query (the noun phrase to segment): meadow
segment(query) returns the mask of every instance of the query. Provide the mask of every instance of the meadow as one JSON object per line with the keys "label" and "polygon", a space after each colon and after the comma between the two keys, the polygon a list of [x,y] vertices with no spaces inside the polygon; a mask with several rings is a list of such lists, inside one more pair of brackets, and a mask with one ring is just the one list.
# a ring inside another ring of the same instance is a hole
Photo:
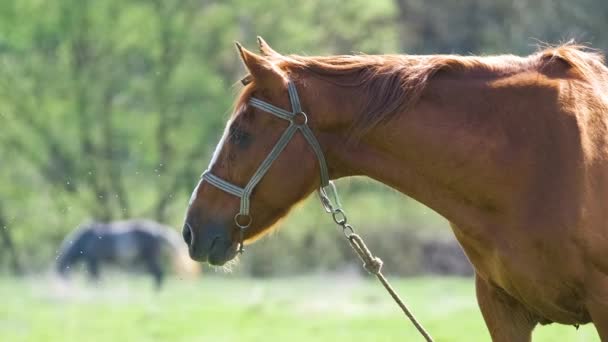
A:
{"label": "meadow", "polygon": [[[86,342],[91,341],[240,341],[317,341],[421,341],[415,330],[380,286],[372,279],[349,275],[323,275],[269,279],[255,279],[210,274],[196,281],[175,279],[170,280],[162,291],[155,292],[149,278],[106,277],[102,283],[93,285],[79,279],[69,286],[61,286],[49,278],[0,278],[0,342],[38,341]],[[476,305],[473,281],[467,278],[420,277],[422,278],[393,279],[394,284],[414,312],[436,341],[490,341],[481,316]],[[573,327],[551,325],[536,328],[533,341],[600,341],[590,324],[577,330]]]}

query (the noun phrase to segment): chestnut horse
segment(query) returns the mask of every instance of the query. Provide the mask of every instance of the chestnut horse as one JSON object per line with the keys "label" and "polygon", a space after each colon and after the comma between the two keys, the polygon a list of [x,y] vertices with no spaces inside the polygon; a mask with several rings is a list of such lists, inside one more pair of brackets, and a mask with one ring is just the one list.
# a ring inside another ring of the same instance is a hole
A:
{"label": "chestnut horse", "polygon": [[[608,72],[600,55],[571,44],[549,48],[524,58],[510,55],[484,57],[444,55],[365,55],[320,57],[282,56],[260,39],[261,56],[236,45],[249,75],[209,167],[192,194],[183,233],[192,258],[221,266],[235,256],[242,241],[249,243],[263,235],[298,202],[326,183],[323,168],[331,179],[363,174],[390,186],[432,208],[450,221],[453,231],[475,268],[477,300],[493,341],[529,341],[535,325],[554,322],[575,325],[593,322],[602,340],[608,341]],[[287,135],[292,126],[300,128]]]}

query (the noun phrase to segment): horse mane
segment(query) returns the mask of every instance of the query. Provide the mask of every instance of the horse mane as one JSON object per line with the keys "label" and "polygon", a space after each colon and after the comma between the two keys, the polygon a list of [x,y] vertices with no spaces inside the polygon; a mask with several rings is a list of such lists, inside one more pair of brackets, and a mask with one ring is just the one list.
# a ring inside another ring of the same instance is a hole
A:
{"label": "horse mane", "polygon": [[[535,53],[525,57],[510,55],[480,56],[445,55],[364,55],[308,56],[294,55],[275,57],[275,63],[291,77],[299,75],[304,71],[326,81],[342,87],[358,87],[366,94],[360,107],[357,119],[353,126],[353,133],[358,136],[377,125],[389,121],[397,115],[411,108],[417,103],[433,77],[440,72],[476,72],[487,77],[500,77],[526,72],[534,72],[543,73],[547,67],[561,63],[571,70],[579,78],[592,83],[598,79],[598,74],[604,75],[602,80],[606,80],[608,72],[604,64],[604,58],[602,54],[583,45],[569,42],[556,46],[544,46]],[[249,79],[234,104],[235,111],[233,115],[237,114],[239,108],[245,104],[255,89],[255,80]]]}
{"label": "horse mane", "polygon": [[584,45],[577,44],[573,42],[569,42],[558,46],[545,48],[536,54],[539,60],[539,67],[541,69],[557,61],[560,61],[568,65],[578,76],[581,79],[592,83],[598,79],[605,80],[608,70],[605,65],[605,60],[604,55],[597,50],[592,49]]}

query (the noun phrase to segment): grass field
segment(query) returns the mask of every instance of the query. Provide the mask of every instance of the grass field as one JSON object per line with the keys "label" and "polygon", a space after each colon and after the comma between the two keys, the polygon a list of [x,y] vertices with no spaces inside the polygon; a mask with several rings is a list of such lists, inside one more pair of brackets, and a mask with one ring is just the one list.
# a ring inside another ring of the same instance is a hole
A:
{"label": "grass field", "polygon": [[[29,341],[110,341],[115,342],[130,341],[317,341],[421,341],[415,331],[381,287],[372,280],[353,277],[321,276],[264,280],[209,276],[196,282],[174,279],[159,293],[154,292],[148,278],[135,279],[115,278],[95,287],[79,283],[68,288],[59,288],[46,278],[24,279],[0,278],[0,341],[7,342]],[[489,338],[476,305],[472,280],[456,278],[417,278],[404,280],[393,280],[399,291],[436,341],[488,341]],[[534,341],[600,341],[591,325],[580,328],[552,325],[535,329]]]}

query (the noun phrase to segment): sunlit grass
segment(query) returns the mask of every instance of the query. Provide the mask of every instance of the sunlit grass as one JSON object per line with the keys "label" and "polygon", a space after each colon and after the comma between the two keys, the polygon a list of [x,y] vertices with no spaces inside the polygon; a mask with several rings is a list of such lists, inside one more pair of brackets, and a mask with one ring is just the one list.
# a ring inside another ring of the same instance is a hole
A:
{"label": "sunlit grass", "polygon": [[[46,278],[20,280],[0,278],[0,341],[258,341],[420,341],[414,328],[407,322],[382,288],[371,279],[362,279],[352,276],[318,276],[264,280],[209,276],[199,281],[171,280],[161,292],[155,292],[149,278],[130,279],[118,278],[106,279],[102,285],[94,286],[81,282],[69,288],[59,288]],[[406,280],[393,280],[396,286],[420,320],[437,341],[488,341],[489,338],[476,305],[472,280],[458,278],[418,278]],[[599,341],[592,326],[581,327],[578,331],[572,327],[554,325],[537,328],[534,341]]]}

